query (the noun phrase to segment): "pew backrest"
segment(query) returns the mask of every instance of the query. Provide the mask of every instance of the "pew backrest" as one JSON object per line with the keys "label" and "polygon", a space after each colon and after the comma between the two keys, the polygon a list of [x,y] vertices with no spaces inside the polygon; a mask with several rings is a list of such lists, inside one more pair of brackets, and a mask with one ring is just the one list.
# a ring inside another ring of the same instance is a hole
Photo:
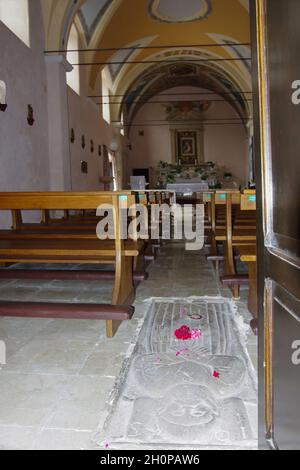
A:
{"label": "pew backrest", "polygon": [[252,190],[246,190],[241,196],[241,210],[244,211],[256,211],[256,191]]}
{"label": "pew backrest", "polygon": [[231,203],[234,205],[240,205],[241,199],[241,195],[240,191],[236,190],[217,190],[215,194],[215,204],[218,205],[226,205],[228,198],[231,197]]}
{"label": "pew backrest", "polygon": [[0,210],[12,211],[13,228],[18,229],[22,228],[22,211],[42,211],[43,214],[50,210],[56,211],[57,210],[67,211],[72,210],[87,210],[96,209],[102,205],[109,205],[115,209],[116,215],[116,224],[119,224],[119,209],[129,207],[135,203],[135,196],[130,192],[117,193],[115,192],[21,192],[5,192],[0,193]]}

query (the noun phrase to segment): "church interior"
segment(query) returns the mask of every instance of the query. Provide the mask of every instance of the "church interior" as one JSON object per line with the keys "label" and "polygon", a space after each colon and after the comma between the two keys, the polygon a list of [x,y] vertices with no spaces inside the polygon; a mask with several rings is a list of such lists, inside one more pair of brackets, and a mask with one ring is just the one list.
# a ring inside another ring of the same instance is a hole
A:
{"label": "church interior", "polygon": [[[222,449],[237,450],[258,449],[258,328],[256,175],[254,156],[252,57],[249,0],[0,0],[0,40],[2,47],[0,71],[0,219],[0,450],[59,450]],[[124,239],[121,232],[121,211],[125,209],[125,227],[133,226],[135,235],[141,227],[127,208],[134,204],[145,214],[143,236]],[[191,228],[199,246],[193,246],[187,230],[181,237],[176,231],[176,210],[191,218]],[[113,240],[98,234],[111,207]],[[153,207],[171,207],[173,212],[156,213]],[[148,236],[154,224],[158,231],[155,237]]]}

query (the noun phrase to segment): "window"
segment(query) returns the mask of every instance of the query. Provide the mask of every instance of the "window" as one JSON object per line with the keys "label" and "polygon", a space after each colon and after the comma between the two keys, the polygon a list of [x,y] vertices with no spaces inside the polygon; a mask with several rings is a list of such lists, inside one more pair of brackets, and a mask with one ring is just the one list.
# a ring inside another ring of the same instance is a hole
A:
{"label": "window", "polygon": [[0,0],[0,20],[21,40],[29,47],[30,45],[29,17],[28,0]]}
{"label": "window", "polygon": [[[77,29],[74,23],[71,28],[68,42],[67,49],[71,51],[67,53],[67,61],[71,64],[79,64],[79,51],[78,53],[79,45],[79,34]],[[75,65],[72,71],[67,73],[67,84],[78,94],[80,94],[80,73],[79,66]]]}
{"label": "window", "polygon": [[103,118],[107,123],[111,124],[110,107],[110,97],[109,80],[108,78],[106,69],[103,69],[102,74],[102,112]]}

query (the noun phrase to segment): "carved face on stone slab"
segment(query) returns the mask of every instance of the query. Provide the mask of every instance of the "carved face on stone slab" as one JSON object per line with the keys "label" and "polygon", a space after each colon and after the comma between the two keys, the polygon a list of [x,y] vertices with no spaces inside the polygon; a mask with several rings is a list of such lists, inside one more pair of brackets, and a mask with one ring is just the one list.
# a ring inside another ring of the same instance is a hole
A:
{"label": "carved face on stone slab", "polygon": [[192,426],[204,426],[214,421],[219,416],[218,405],[216,401],[211,396],[208,390],[203,387],[195,385],[184,385],[180,386],[176,386],[169,390],[167,395],[161,400],[161,406],[158,411],[158,415],[159,419],[167,422],[173,425],[194,427]]}
{"label": "carved face on stone slab", "polygon": [[246,410],[242,400],[234,398],[219,400],[213,398],[209,389],[198,385],[187,384],[185,385],[175,385],[171,388],[165,389],[163,397],[159,399],[141,398],[135,400],[127,429],[128,437],[134,441],[137,437],[139,442],[151,442],[155,443],[164,442],[179,442],[186,444],[201,442],[205,445],[217,445],[222,444],[229,445],[234,442],[253,438]]}

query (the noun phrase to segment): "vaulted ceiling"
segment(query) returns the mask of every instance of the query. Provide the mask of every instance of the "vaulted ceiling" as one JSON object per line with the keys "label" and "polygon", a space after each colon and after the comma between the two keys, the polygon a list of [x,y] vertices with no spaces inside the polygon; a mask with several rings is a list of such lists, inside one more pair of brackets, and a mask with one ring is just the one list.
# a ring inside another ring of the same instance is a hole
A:
{"label": "vaulted ceiling", "polygon": [[[92,89],[96,86],[98,75],[105,66],[110,73],[112,94],[129,95],[155,70],[168,70],[168,64],[177,64],[193,66],[197,69],[197,80],[210,84],[214,92],[219,88],[224,91],[227,83],[227,93],[231,88],[232,98],[241,113],[243,106],[238,100],[243,98],[243,91],[251,90],[251,64],[249,6],[248,0],[72,0],[41,0],[48,3],[46,12],[47,25],[48,49],[65,49],[68,33],[73,20],[79,25],[83,36],[83,44],[86,48],[99,50],[80,53],[80,63],[84,63],[89,76],[89,82]],[[48,6],[52,2],[52,11]],[[219,78],[219,86],[215,85]],[[58,33],[58,23],[61,27]]]}

